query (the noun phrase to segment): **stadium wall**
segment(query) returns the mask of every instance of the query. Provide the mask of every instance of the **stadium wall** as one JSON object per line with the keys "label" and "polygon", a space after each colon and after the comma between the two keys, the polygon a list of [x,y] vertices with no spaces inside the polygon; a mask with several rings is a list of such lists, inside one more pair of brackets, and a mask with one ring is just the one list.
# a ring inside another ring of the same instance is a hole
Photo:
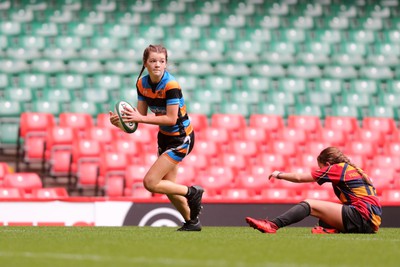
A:
{"label": "stadium wall", "polygon": [[[183,220],[180,214],[167,202],[158,202],[128,201],[120,199],[84,198],[79,197],[66,200],[40,201],[0,201],[0,226],[155,226],[169,226],[174,227],[180,225]],[[201,219],[203,226],[246,226],[244,218],[250,216],[258,218],[273,217],[280,214],[285,211],[293,205],[293,203],[271,203],[219,202],[218,201],[205,203]],[[400,227],[400,205],[395,206],[385,205],[383,209],[382,227]],[[310,217],[292,226],[314,226],[317,222],[316,218]]]}

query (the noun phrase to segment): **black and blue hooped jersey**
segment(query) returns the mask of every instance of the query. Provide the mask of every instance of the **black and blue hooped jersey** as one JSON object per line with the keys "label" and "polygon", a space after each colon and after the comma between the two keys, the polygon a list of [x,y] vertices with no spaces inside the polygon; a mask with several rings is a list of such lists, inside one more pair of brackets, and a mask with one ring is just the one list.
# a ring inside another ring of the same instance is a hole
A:
{"label": "black and blue hooped jersey", "polygon": [[149,108],[156,116],[165,115],[166,111],[168,105],[179,105],[178,114],[178,118],[175,125],[171,126],[160,126],[160,132],[166,135],[173,136],[185,136],[190,134],[193,130],[190,120],[188,116],[181,88],[179,84],[173,76],[169,72],[165,71],[161,81],[157,84],[152,84],[149,75],[146,75],[139,79],[137,83],[138,100],[146,102]]}

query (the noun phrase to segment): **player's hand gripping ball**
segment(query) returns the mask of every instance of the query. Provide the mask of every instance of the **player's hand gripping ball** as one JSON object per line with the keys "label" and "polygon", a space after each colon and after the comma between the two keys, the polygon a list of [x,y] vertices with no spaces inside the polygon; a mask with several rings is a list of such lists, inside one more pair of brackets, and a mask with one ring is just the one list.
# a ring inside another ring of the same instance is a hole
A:
{"label": "player's hand gripping ball", "polygon": [[115,110],[117,113],[120,121],[121,127],[122,130],[128,133],[134,133],[136,130],[138,126],[138,123],[136,122],[129,122],[125,123],[122,118],[123,115],[124,117],[124,111],[125,113],[124,107],[128,107],[132,109],[134,108],[127,102],[125,101],[118,101],[115,105]]}

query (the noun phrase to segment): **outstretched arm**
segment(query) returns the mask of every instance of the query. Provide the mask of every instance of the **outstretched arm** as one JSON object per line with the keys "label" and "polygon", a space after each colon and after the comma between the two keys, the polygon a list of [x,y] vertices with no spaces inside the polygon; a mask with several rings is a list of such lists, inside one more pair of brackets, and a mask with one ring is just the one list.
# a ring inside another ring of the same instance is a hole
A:
{"label": "outstretched arm", "polygon": [[315,182],[315,181],[311,175],[310,173],[286,173],[278,171],[275,171],[270,174],[269,179],[273,178],[285,180],[296,183],[302,183],[311,182]]}

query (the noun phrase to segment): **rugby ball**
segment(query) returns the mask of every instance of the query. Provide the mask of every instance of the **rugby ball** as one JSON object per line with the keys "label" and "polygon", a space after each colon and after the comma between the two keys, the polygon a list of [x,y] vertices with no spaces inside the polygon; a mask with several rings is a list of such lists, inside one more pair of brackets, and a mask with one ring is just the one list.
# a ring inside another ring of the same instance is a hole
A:
{"label": "rugby ball", "polygon": [[136,130],[138,126],[138,123],[135,123],[131,122],[125,123],[122,118],[123,115],[124,117],[124,111],[125,113],[124,107],[129,106],[132,110],[133,108],[128,102],[124,101],[118,101],[115,105],[115,110],[119,118],[122,130],[128,133],[134,133]]}

